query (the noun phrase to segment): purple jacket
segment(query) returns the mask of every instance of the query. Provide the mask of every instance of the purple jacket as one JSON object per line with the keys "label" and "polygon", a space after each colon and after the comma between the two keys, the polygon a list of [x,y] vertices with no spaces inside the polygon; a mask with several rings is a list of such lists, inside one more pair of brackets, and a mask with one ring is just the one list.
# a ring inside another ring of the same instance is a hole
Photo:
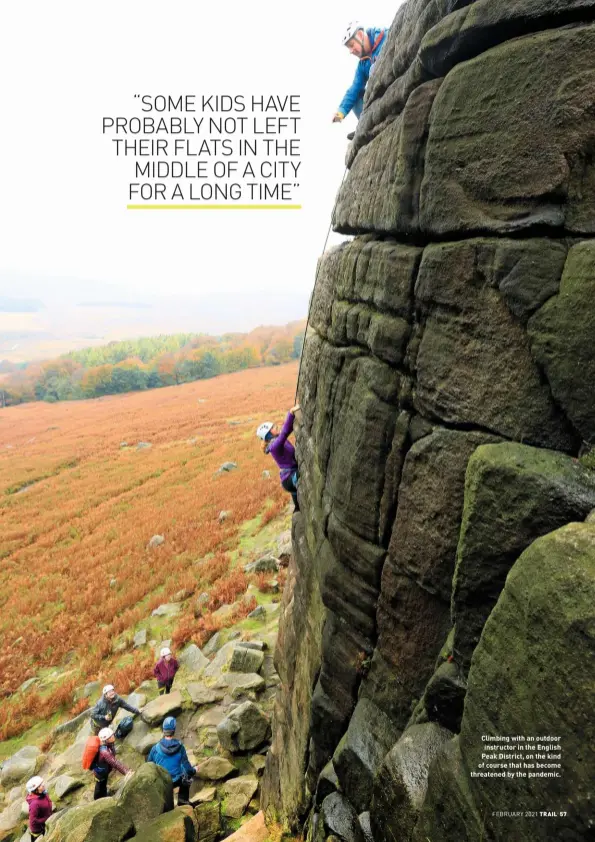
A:
{"label": "purple jacket", "polygon": [[162,658],[159,659],[154,668],[153,673],[159,682],[164,683],[171,681],[173,681],[175,675],[179,668],[179,665],[176,659],[172,656],[169,662]]}
{"label": "purple jacket", "polygon": [[280,476],[281,482],[298,469],[294,447],[287,439],[293,430],[294,416],[290,411],[278,436],[273,439],[266,449],[266,452],[271,454],[276,462],[280,470]]}
{"label": "purple jacket", "polygon": [[45,827],[46,820],[52,815],[52,803],[46,792],[41,796],[34,793],[31,793],[26,796],[26,800],[29,806],[29,830],[36,835],[42,833]]}

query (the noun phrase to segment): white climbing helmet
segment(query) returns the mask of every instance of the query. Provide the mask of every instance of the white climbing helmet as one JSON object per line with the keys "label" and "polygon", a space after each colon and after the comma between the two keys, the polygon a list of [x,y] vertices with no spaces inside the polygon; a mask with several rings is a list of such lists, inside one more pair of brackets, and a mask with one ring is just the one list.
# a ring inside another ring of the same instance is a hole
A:
{"label": "white climbing helmet", "polygon": [[256,436],[265,441],[267,435],[274,426],[274,422],[265,422],[258,427],[256,431]]}
{"label": "white climbing helmet", "polygon": [[44,782],[43,778],[39,776],[35,776],[28,780],[26,784],[26,788],[28,793],[32,793],[40,787]]}
{"label": "white climbing helmet", "polygon": [[345,31],[342,42],[346,46],[348,42],[354,38],[358,31],[363,30],[365,28],[361,22],[357,21],[351,21],[348,25]]}
{"label": "white climbing helmet", "polygon": [[162,648],[160,653],[161,657],[164,657],[168,655],[171,655],[171,650],[167,647],[163,647],[165,648]]}
{"label": "white climbing helmet", "polygon": [[112,728],[106,727],[99,731],[98,735],[100,742],[104,743],[112,737],[114,736],[114,732]]}
{"label": "white climbing helmet", "polygon": [[110,684],[108,684],[103,687],[102,694],[104,696],[111,692],[115,690],[114,686]]}

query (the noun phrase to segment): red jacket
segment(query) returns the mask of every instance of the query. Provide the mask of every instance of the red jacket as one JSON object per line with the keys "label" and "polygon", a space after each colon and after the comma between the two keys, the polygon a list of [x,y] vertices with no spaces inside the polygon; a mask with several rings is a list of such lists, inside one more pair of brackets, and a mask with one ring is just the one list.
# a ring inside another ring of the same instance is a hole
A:
{"label": "red jacket", "polygon": [[52,803],[47,794],[40,795],[33,793],[26,795],[26,800],[29,806],[29,830],[35,834],[39,834],[44,831],[46,820],[51,816],[53,807]]}
{"label": "red jacket", "polygon": [[175,675],[179,668],[179,665],[176,659],[172,656],[170,660],[166,662],[165,658],[160,658],[154,668],[153,673],[159,682],[164,683],[171,681],[173,681]]}

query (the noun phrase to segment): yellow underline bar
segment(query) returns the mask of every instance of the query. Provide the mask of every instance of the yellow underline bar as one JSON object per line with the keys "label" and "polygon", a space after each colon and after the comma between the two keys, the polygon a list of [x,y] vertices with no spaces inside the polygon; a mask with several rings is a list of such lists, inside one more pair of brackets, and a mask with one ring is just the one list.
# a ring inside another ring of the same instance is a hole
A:
{"label": "yellow underline bar", "polygon": [[302,204],[156,204],[127,204],[127,210],[295,210],[302,209]]}

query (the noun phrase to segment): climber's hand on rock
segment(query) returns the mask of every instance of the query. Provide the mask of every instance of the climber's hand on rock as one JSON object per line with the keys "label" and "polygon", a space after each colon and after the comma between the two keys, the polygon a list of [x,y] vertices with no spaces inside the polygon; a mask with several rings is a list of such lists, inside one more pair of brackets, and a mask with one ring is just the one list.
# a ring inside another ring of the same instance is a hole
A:
{"label": "climber's hand on rock", "polygon": [[295,413],[301,409],[299,403],[297,404],[291,408],[290,412],[294,415],[297,414]]}
{"label": "climber's hand on rock", "polygon": [[332,123],[338,122],[342,122],[344,118],[344,115],[340,112],[336,112],[333,117]]}

